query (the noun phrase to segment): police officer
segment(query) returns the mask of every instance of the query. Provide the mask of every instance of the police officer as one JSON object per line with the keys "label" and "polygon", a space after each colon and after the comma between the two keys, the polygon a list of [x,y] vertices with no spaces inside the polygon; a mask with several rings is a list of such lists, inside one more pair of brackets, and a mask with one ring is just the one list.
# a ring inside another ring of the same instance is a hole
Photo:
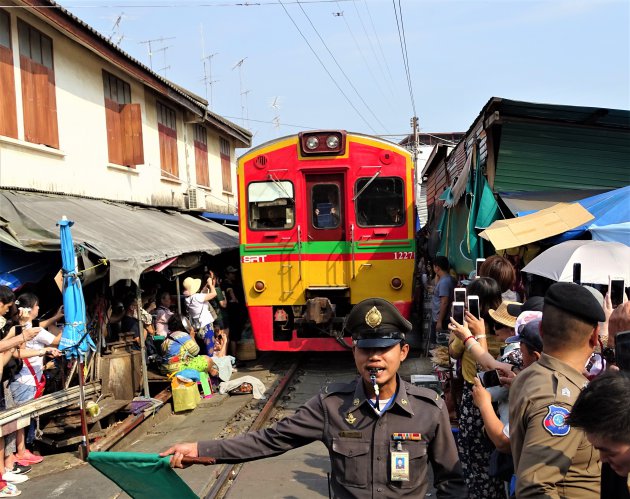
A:
{"label": "police officer", "polygon": [[600,487],[600,473],[599,454],[588,441],[583,431],[572,427],[565,421],[582,389],[586,386],[587,380],[583,374],[584,367],[598,342],[598,323],[605,320],[603,309],[592,294],[586,289],[574,283],[556,283],[551,286],[545,296],[541,328],[543,352],[539,360],[517,376],[510,391],[510,442],[517,476],[516,498],[536,497],[577,499],[599,497]]}
{"label": "police officer", "polygon": [[424,497],[428,487],[428,462],[432,465],[437,497],[462,499],[467,494],[445,404],[434,391],[412,385],[402,380],[397,373],[401,362],[408,356],[409,346],[405,342],[405,334],[411,330],[411,325],[390,302],[379,298],[371,298],[358,303],[347,317],[345,327],[352,334],[354,359],[360,376],[352,382],[331,384],[297,410],[295,414],[280,421],[275,427],[246,434],[233,439],[176,444],[161,455],[172,454],[171,467],[182,467],[182,456],[207,456],[216,458],[217,463],[236,463],[274,456],[318,440],[325,444],[330,454],[332,472],[331,481],[332,496],[341,498],[404,497]]}

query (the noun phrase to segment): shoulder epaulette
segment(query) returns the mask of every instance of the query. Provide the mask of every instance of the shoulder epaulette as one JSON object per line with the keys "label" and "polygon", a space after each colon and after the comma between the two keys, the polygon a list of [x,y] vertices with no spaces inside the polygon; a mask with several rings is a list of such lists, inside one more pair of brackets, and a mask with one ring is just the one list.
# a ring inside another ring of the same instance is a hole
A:
{"label": "shoulder epaulette", "polygon": [[413,396],[420,398],[425,399],[432,402],[441,409],[443,401],[439,394],[433,390],[426,388],[417,386],[410,383],[406,383],[406,390],[408,395]]}
{"label": "shoulder epaulette", "polygon": [[322,388],[321,392],[325,397],[334,393],[353,393],[356,388],[356,382],[346,383],[348,382],[337,382],[335,383],[331,383],[326,385]]}

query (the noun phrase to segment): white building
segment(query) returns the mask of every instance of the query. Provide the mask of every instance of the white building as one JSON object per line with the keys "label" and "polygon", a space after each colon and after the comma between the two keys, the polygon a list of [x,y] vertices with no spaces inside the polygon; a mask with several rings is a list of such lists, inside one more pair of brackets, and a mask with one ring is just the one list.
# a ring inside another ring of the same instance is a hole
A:
{"label": "white building", "polygon": [[251,132],[209,111],[205,100],[166,80],[110,43],[86,24],[52,1],[15,1],[14,5],[30,8],[0,8],[0,186],[4,188],[25,189],[85,196],[159,206],[198,209],[227,213],[236,213],[236,149],[251,146]]}

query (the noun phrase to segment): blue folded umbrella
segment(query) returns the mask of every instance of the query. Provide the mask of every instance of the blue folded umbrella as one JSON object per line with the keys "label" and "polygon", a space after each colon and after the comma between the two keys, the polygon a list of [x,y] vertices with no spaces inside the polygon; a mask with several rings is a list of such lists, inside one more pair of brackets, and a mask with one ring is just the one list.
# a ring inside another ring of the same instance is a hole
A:
{"label": "blue folded umbrella", "polygon": [[65,322],[59,347],[68,359],[79,357],[79,361],[83,361],[89,349],[95,351],[95,345],[88,333],[86,325],[86,310],[82,287],[77,268],[73,241],[70,228],[74,223],[64,217],[57,224],[60,228],[63,286],[63,301]]}

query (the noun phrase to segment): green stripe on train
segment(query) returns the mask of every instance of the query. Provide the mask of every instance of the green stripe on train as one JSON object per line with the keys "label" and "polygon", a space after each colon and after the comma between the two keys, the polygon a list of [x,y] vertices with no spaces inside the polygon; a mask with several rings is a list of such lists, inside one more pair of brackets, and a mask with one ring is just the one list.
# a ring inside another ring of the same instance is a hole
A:
{"label": "green stripe on train", "polygon": [[[388,240],[386,241],[367,241],[355,242],[355,254],[394,252],[401,251],[415,251],[415,240]],[[260,255],[276,253],[298,253],[297,244],[277,243],[255,243],[251,244],[241,244],[240,247],[241,254],[256,255]],[[302,243],[302,254],[324,254],[347,253],[351,253],[351,243],[346,241],[333,242],[327,241],[312,242]]]}

